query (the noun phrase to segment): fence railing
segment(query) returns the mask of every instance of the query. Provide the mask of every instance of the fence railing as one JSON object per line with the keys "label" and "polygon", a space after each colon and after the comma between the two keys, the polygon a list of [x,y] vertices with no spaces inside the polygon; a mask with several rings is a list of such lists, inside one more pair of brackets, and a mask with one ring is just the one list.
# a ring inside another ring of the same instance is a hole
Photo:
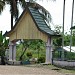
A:
{"label": "fence railing", "polygon": [[[65,46],[64,49],[64,60],[75,60],[75,50],[73,49],[72,48],[72,52],[70,52],[69,48],[70,50],[69,46]],[[62,60],[62,50],[63,50],[61,46],[55,46],[53,52],[53,59],[56,60]]]}

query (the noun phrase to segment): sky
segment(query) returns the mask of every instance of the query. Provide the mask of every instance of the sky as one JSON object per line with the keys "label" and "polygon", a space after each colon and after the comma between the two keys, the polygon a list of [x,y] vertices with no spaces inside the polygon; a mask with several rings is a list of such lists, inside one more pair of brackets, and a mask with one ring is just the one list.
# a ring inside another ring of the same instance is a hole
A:
{"label": "sky", "polygon": [[[45,0],[41,1],[38,0],[37,2],[41,5],[45,7],[50,13],[52,17],[53,25],[51,25],[52,30],[53,29],[55,25],[61,25],[62,27],[63,21],[63,0],[57,0],[54,2]],[[6,31],[10,31],[11,27],[11,18],[10,11],[8,10],[10,10],[8,5],[7,5],[4,10],[2,14],[0,16],[0,31],[3,31],[4,34]],[[65,13],[65,29],[64,27],[65,32],[69,32],[70,31],[71,23],[71,19],[72,5],[72,0],[66,0],[66,4]],[[75,17],[75,11],[74,13],[74,19]],[[73,19],[74,23],[75,23],[75,22]],[[20,12],[22,11],[21,9]]]}

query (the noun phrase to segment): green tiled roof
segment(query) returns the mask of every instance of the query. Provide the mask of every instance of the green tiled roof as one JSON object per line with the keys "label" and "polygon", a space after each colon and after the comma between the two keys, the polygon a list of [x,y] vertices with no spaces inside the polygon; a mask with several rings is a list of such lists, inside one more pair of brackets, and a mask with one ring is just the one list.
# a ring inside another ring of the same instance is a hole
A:
{"label": "green tiled roof", "polygon": [[39,11],[40,10],[38,10],[34,8],[29,7],[29,10],[36,23],[38,28],[44,32],[50,35],[58,35],[53,31],[52,31],[46,23]]}
{"label": "green tiled roof", "polygon": [[51,31],[51,27],[50,29],[49,27],[43,18],[39,11],[40,10],[35,9],[37,8],[31,7],[26,7],[26,8],[21,15],[17,21],[12,29],[8,32],[7,32],[3,35],[9,35],[10,32],[13,32],[11,31],[15,29],[14,28],[18,25],[17,24],[25,12],[28,10],[31,16],[35,23],[35,24],[40,31],[46,33],[47,35],[54,36],[61,36],[57,34],[52,30]]}

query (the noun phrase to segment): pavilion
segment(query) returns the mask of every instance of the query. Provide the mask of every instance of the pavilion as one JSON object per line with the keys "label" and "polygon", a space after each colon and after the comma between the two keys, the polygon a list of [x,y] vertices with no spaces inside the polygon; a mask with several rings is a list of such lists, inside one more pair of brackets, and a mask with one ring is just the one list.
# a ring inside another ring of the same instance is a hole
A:
{"label": "pavilion", "polygon": [[14,61],[12,62],[16,61],[16,44],[17,40],[24,39],[35,39],[33,40],[38,39],[40,39],[44,41],[45,43],[46,41],[46,61],[44,62],[48,63],[52,63],[52,50],[53,52],[52,45],[53,47],[52,43],[53,39],[54,38],[58,36],[59,38],[60,35],[55,33],[52,29],[51,31],[51,29],[47,24],[42,16],[42,13],[41,15],[39,10],[40,8],[42,12],[43,9],[46,11],[43,7],[36,3],[31,3],[35,5],[31,7],[31,6],[27,4],[24,11],[23,12],[15,24],[13,28],[14,29],[12,29],[8,32],[5,33],[5,36],[9,37],[9,61]]}

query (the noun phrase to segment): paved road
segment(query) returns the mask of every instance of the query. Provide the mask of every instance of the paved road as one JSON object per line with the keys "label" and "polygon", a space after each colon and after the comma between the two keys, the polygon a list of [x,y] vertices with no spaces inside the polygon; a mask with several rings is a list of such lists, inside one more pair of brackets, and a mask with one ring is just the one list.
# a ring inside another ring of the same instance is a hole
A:
{"label": "paved road", "polygon": [[[62,74],[58,72],[53,70],[47,69],[47,68],[42,68],[42,67],[27,67],[27,66],[8,66],[6,65],[6,66],[0,66],[0,75],[67,75],[67,74]],[[69,74],[68,75],[69,75]]]}

